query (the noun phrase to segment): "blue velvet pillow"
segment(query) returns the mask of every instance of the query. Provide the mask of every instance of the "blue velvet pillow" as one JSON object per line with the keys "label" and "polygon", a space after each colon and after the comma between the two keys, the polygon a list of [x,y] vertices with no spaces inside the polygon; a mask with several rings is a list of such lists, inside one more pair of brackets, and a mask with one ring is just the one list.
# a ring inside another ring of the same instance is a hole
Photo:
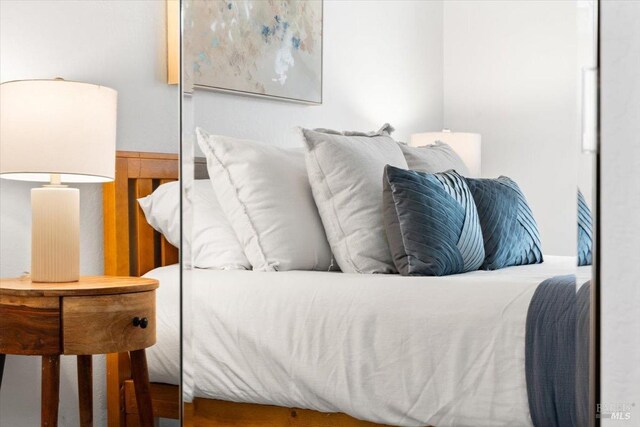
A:
{"label": "blue velvet pillow", "polygon": [[475,201],[482,229],[486,257],[481,269],[494,270],[511,266],[541,263],[543,259],[539,234],[536,222],[525,198],[517,184],[508,177],[502,176],[496,179],[466,179]]}
{"label": "blue velvet pillow", "polygon": [[484,260],[484,251],[481,230],[474,201],[464,178],[454,171],[432,174],[402,169],[386,165],[383,182],[383,213],[386,233],[395,266],[402,275],[440,276],[466,272],[478,269]]}
{"label": "blue velvet pillow", "polygon": [[579,189],[578,192],[578,266],[592,265],[592,246],[593,242],[592,235],[592,218],[591,211],[585,200],[583,195]]}

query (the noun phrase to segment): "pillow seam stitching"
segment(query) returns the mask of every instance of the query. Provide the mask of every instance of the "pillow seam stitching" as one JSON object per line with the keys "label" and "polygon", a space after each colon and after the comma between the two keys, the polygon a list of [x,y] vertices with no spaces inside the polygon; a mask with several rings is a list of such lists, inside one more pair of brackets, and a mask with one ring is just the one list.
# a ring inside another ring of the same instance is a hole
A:
{"label": "pillow seam stitching", "polygon": [[317,157],[316,152],[317,146],[314,144],[312,148],[309,151],[310,156],[312,156],[315,163],[316,163],[317,167],[323,178],[323,183],[329,194],[329,204],[335,220],[334,222],[337,224],[336,228],[342,235],[342,239],[345,250],[346,251],[349,263],[354,270],[358,273],[363,273],[360,269],[356,267],[355,263],[354,263],[350,252],[346,234],[343,229],[336,210],[334,204],[334,194],[330,187],[328,183],[327,176],[323,170]]}

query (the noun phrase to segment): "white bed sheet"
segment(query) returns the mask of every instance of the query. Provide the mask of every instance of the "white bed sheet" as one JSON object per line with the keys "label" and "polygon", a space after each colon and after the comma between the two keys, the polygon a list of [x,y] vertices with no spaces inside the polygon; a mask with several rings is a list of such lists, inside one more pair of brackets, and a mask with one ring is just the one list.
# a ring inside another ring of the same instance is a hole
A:
{"label": "white bed sheet", "polygon": [[[184,357],[187,400],[192,396],[311,409],[327,412],[344,412],[357,418],[394,425],[481,426],[530,426],[524,367],[524,345],[526,313],[535,288],[543,280],[555,275],[575,273],[575,258],[546,256],[543,264],[508,268],[492,272],[480,271],[445,277],[401,277],[397,275],[365,275],[307,271],[270,272],[194,270],[190,277],[192,283],[184,316],[186,328]],[[178,266],[169,266],[147,273],[161,282],[158,298],[158,343],[148,351],[151,380],[177,384],[179,368],[178,349]],[[582,281],[588,280],[589,268],[579,268],[578,275]]]}

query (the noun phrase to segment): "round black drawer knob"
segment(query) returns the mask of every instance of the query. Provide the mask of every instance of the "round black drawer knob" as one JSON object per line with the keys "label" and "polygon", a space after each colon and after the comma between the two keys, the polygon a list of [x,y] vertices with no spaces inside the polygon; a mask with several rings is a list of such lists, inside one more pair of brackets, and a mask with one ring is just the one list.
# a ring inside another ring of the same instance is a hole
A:
{"label": "round black drawer knob", "polygon": [[148,324],[148,319],[145,317],[141,318],[137,317],[134,317],[132,323],[134,327],[139,327],[143,329],[147,328]]}

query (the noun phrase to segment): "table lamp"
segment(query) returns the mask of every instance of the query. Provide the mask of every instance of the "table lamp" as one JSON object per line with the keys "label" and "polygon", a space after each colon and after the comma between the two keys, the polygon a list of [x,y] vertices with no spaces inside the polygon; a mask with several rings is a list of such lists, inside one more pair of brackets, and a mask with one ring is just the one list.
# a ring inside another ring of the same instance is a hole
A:
{"label": "table lamp", "polygon": [[448,144],[460,157],[468,168],[471,177],[480,177],[481,173],[481,135],[474,133],[452,132],[448,129],[445,129],[440,132],[433,132],[419,133],[411,135],[410,146],[420,146],[432,144],[438,141]]}
{"label": "table lamp", "polygon": [[114,180],[115,165],[117,92],[107,87],[84,83],[55,79],[10,81],[0,84],[0,178],[25,181],[46,182],[43,187],[31,189],[32,226],[31,263],[31,279],[35,282],[72,282],[79,280],[79,189],[66,187],[65,183],[99,183]]}

